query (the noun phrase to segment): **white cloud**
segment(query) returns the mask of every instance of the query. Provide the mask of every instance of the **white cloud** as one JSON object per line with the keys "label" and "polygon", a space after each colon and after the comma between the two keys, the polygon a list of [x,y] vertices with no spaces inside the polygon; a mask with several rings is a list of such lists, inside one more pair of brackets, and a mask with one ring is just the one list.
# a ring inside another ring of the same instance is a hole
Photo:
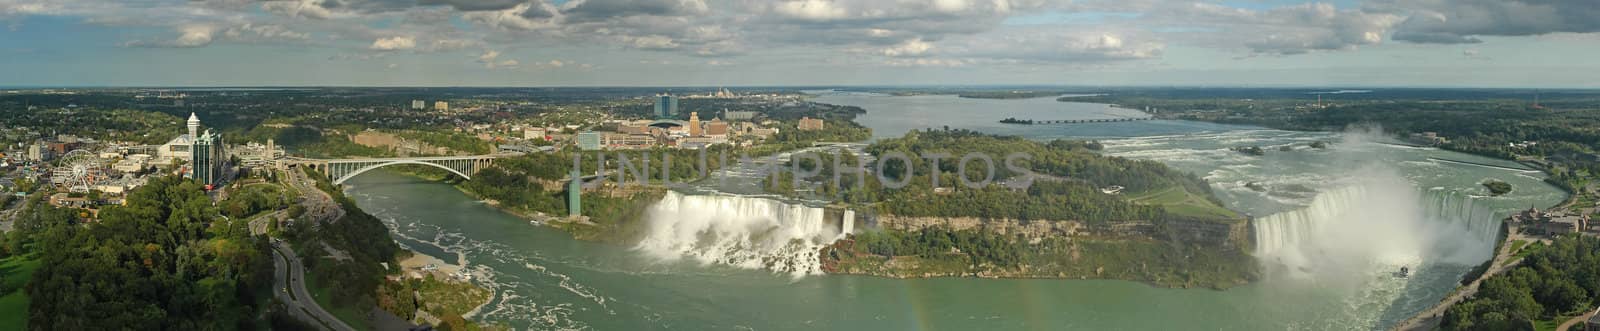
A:
{"label": "white cloud", "polygon": [[406,36],[395,36],[397,37],[381,38],[374,41],[369,48],[375,50],[387,51],[398,50],[407,50],[415,48],[416,44],[414,38]]}
{"label": "white cloud", "polygon": [[883,49],[882,55],[892,57],[908,57],[921,56],[926,54],[932,49],[932,45],[919,39],[911,39],[899,45]]}
{"label": "white cloud", "polygon": [[519,31],[527,31],[554,28],[558,26],[557,20],[559,16],[556,9],[551,5],[540,1],[521,4],[505,10],[489,11],[476,11],[462,14],[462,18],[470,22],[501,29]]}
{"label": "white cloud", "polygon": [[639,49],[652,50],[667,50],[679,48],[679,44],[669,37],[657,35],[650,35],[637,37],[627,36],[623,37],[630,47]]}
{"label": "white cloud", "polygon": [[285,40],[305,40],[310,39],[310,35],[306,33],[293,31],[288,28],[281,25],[258,25],[250,23],[246,23],[242,25],[228,28],[223,31],[223,35],[231,39],[237,40],[255,38]]}
{"label": "white cloud", "polygon": [[833,1],[825,0],[796,0],[792,1],[785,1],[775,6],[775,11],[780,14],[788,17],[806,20],[821,21],[846,18],[848,14],[844,8],[836,7]]}
{"label": "white cloud", "polygon": [[202,24],[191,24],[182,26],[176,29],[179,35],[175,39],[151,41],[145,40],[137,40],[124,43],[123,46],[130,47],[165,48],[190,48],[203,47],[212,43],[217,30],[214,26]]}
{"label": "white cloud", "polygon": [[263,2],[260,8],[264,11],[285,16],[316,19],[325,19],[332,18],[335,14],[329,9],[324,6],[325,0],[277,0]]}

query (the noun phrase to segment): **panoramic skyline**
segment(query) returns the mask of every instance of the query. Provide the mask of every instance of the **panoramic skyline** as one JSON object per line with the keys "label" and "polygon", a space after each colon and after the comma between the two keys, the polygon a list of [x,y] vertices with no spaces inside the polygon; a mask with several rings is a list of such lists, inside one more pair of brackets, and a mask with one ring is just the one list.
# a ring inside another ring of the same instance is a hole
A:
{"label": "panoramic skyline", "polygon": [[1587,0],[1380,0],[1313,2],[1262,0],[1217,1],[991,0],[873,1],[641,0],[208,0],[204,1],[0,0],[0,70],[9,73],[0,86],[253,86],[282,85],[465,86],[661,86],[977,84],[1248,86],[1423,86],[1581,88],[1599,87],[1600,23],[1600,4]]}

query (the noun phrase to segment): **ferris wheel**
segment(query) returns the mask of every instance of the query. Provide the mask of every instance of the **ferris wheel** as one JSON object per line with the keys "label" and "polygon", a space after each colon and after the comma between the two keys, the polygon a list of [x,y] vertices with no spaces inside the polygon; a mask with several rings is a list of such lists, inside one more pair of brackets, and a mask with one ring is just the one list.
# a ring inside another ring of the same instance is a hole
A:
{"label": "ferris wheel", "polygon": [[66,188],[71,192],[87,193],[105,177],[104,165],[100,159],[91,152],[83,150],[75,150],[63,156],[58,167],[53,170],[52,181]]}

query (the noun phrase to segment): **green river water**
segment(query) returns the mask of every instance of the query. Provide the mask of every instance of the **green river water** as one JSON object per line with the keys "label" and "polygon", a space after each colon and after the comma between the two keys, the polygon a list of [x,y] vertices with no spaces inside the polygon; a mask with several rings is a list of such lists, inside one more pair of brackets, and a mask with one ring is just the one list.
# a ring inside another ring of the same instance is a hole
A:
{"label": "green river water", "polygon": [[[1154,288],[1140,283],[1109,280],[888,279],[862,276],[802,275],[710,260],[664,258],[653,249],[577,241],[561,231],[522,220],[471,199],[447,185],[383,171],[373,171],[348,181],[346,189],[363,209],[386,221],[402,245],[468,267],[497,295],[474,319],[508,324],[520,329],[661,330],[1064,330],[1352,330],[1385,328],[1441,299],[1469,267],[1487,259],[1494,220],[1519,207],[1552,205],[1564,194],[1540,181],[1542,174],[1440,161],[1444,159],[1518,167],[1512,163],[1444,151],[1377,144],[1354,134],[1292,132],[1191,122],[1151,121],[1053,126],[1007,126],[990,123],[1004,117],[1066,119],[1127,117],[1138,113],[1094,104],[1062,103],[1051,99],[983,100],[938,96],[894,97],[867,94],[823,93],[817,101],[861,106],[869,112],[858,121],[875,129],[877,136],[897,136],[906,130],[945,125],[1042,139],[1073,137],[1105,140],[1110,155],[1157,160],[1207,178],[1229,207],[1257,217],[1257,241],[1272,243],[1257,253],[1268,273],[1260,282],[1227,290]],[[1283,146],[1297,146],[1294,151],[1251,157],[1225,150],[1238,145]],[[1485,197],[1477,183],[1489,177],[1510,182],[1517,189],[1504,197]],[[1409,279],[1389,276],[1398,265],[1417,269]],[[1338,142],[1328,150],[1312,150],[1303,145],[1318,140]],[[1265,193],[1243,187],[1251,181],[1273,188]],[[668,215],[647,220],[653,222],[679,222]]]}

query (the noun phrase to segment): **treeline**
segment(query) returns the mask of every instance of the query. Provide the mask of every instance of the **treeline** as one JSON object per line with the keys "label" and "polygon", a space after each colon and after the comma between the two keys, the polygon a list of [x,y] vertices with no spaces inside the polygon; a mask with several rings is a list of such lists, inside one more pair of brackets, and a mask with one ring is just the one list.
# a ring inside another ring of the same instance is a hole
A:
{"label": "treeline", "polygon": [[[865,149],[878,160],[899,152],[907,157],[907,162],[896,160],[866,164],[869,174],[858,186],[859,176],[843,172],[838,183],[833,182],[836,167],[856,167],[861,160],[849,154],[819,154],[816,160],[796,156],[788,167],[819,174],[802,180],[817,182],[814,191],[848,202],[876,205],[880,212],[906,216],[1011,218],[1025,220],[1072,220],[1093,222],[1139,220],[1161,221],[1177,216],[1168,214],[1159,206],[1130,203],[1124,196],[1167,189],[1180,189],[1220,206],[1206,181],[1155,162],[1103,156],[1091,152],[1102,147],[1094,142],[1059,140],[1043,143],[1015,137],[991,135],[967,130],[931,130],[913,131],[900,138],[879,140]],[[962,174],[961,157],[975,154],[993,159],[994,179],[982,188],[969,188],[962,184],[962,177],[972,182],[982,182],[990,170],[984,161],[971,160]],[[791,185],[793,174],[782,173],[776,182],[768,181],[766,187],[780,194],[793,194],[796,190]],[[907,184],[901,188],[889,188],[874,175],[881,172],[888,181]],[[1122,195],[1103,194],[1100,189],[1112,186],[1124,186]],[[937,162],[922,156],[944,154]],[[1032,177],[1021,171],[1014,170],[1012,166],[1033,173]]]}
{"label": "treeline", "polygon": [[355,156],[372,157],[393,156],[388,150],[383,148],[363,146],[355,143],[345,136],[339,135],[324,135],[322,131],[315,128],[302,126],[295,126],[284,128],[277,128],[262,126],[257,126],[245,131],[232,132],[228,137],[231,142],[240,144],[253,141],[264,144],[269,138],[290,153],[310,157],[332,157]]}
{"label": "treeline", "polygon": [[973,230],[952,231],[941,227],[934,227],[916,231],[867,231],[851,237],[859,247],[867,252],[882,256],[917,256],[927,258],[937,258],[941,256],[964,253],[971,265],[992,264],[997,267],[1008,268],[1016,266],[1023,261],[1023,251],[1027,247],[1015,240],[993,232]]}
{"label": "treeline", "polygon": [[250,236],[248,225],[241,220],[222,220],[198,184],[170,175],[155,179],[130,194],[126,205],[108,207],[100,213],[98,221],[82,226],[83,215],[75,210],[58,209],[36,200],[7,241],[18,240],[24,251],[39,254],[42,263],[25,290],[32,299],[28,318],[29,328],[79,330],[112,329],[218,330],[255,329],[270,289],[273,267],[267,241]]}
{"label": "treeline", "polygon": [[[164,143],[183,132],[182,118],[160,113],[111,108],[88,108],[41,110],[28,110],[18,103],[15,107],[0,106],[0,127],[9,128],[29,128],[42,135],[53,138],[55,134],[66,135],[67,134],[104,140],[129,141],[144,144],[157,144]],[[0,135],[0,145],[14,145],[20,142],[32,142],[33,137],[15,136]]]}
{"label": "treeline", "polygon": [[281,186],[266,184],[244,186],[232,191],[227,199],[218,203],[219,210],[230,218],[244,218],[262,212],[287,208],[295,202],[290,195],[284,192]]}
{"label": "treeline", "polygon": [[1092,222],[1105,222],[1147,220],[1164,220],[1166,215],[1162,207],[1130,203],[1115,195],[1104,194],[1096,188],[1082,183],[1058,181],[1037,181],[1024,192],[998,186],[989,186],[979,190],[962,189],[946,194],[928,194],[916,191],[894,190],[885,195],[887,203],[882,204],[881,210],[895,215],[933,217],[971,217],[1004,218],[1023,220],[1068,220]]}
{"label": "treeline", "polygon": [[1600,239],[1584,236],[1568,236],[1555,239],[1551,245],[1540,248],[1523,258],[1521,265],[1507,272],[1487,278],[1471,298],[1453,306],[1445,313],[1441,327],[1445,330],[1533,330],[1535,321],[1547,320],[1562,316],[1575,316],[1593,306],[1595,294],[1600,294]]}

